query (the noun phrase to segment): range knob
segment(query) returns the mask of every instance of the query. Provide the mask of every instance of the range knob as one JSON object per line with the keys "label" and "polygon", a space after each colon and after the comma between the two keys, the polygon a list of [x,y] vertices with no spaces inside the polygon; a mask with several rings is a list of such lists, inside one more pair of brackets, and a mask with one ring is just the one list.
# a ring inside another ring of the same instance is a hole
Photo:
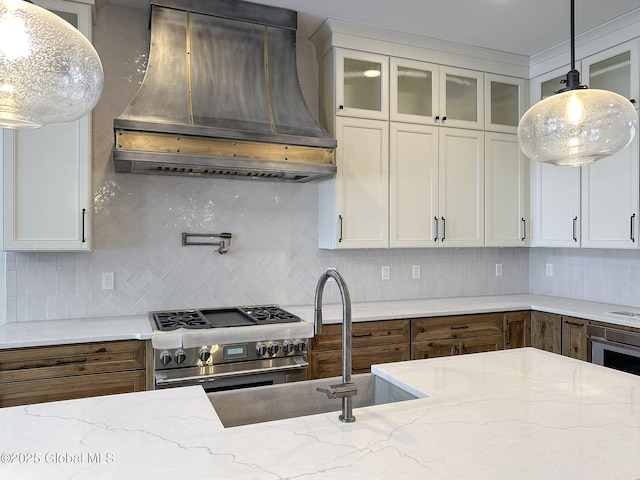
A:
{"label": "range knob", "polygon": [[266,354],[267,350],[267,346],[266,345],[262,343],[258,343],[256,346],[256,353],[258,356],[262,356]]}
{"label": "range knob", "polygon": [[177,350],[175,353],[174,357],[177,364],[181,364],[185,362],[186,360],[186,353],[182,350]]}
{"label": "range knob", "polygon": [[167,365],[172,361],[172,357],[170,353],[166,350],[165,350],[160,353],[159,359],[161,364],[166,366]]}
{"label": "range knob", "polygon": [[275,343],[270,343],[267,348],[267,351],[269,355],[275,355],[278,353],[279,349],[280,348],[278,344],[274,342]]}
{"label": "range knob", "polygon": [[198,356],[199,358],[202,362],[207,362],[211,355],[210,351],[207,348],[203,347],[199,350]]}
{"label": "range knob", "polygon": [[293,352],[295,348],[294,344],[292,342],[288,341],[284,342],[282,347],[285,354],[289,354]]}
{"label": "range knob", "polygon": [[300,340],[295,342],[295,350],[298,354],[299,353],[306,351],[307,347],[307,345],[305,341],[304,340]]}

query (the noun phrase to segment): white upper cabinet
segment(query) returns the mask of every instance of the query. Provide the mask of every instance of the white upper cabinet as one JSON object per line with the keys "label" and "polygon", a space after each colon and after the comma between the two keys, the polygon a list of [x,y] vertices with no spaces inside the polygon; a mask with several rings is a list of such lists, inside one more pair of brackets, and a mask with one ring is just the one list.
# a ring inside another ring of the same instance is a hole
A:
{"label": "white upper cabinet", "polygon": [[525,80],[512,77],[490,74],[485,74],[485,130],[489,131],[516,134],[519,121],[525,111],[526,103],[526,98]]}
{"label": "white upper cabinet", "polygon": [[335,50],[335,83],[336,115],[387,120],[389,116],[389,60],[386,56],[363,52],[340,49]]}
{"label": "white upper cabinet", "polygon": [[472,129],[484,129],[484,73],[451,67],[440,67],[440,102],[439,111],[436,115],[443,126]]}
{"label": "white upper cabinet", "polygon": [[480,131],[448,128],[441,128],[439,134],[439,213],[438,239],[445,247],[471,247],[484,245],[484,133]]}
{"label": "white upper cabinet", "polygon": [[[602,248],[638,248],[638,217],[640,180],[638,164],[639,160],[638,135],[630,145],[613,156],[602,159],[591,165],[582,168],[582,246]],[[582,60],[583,74],[583,82],[591,88],[613,91],[637,103],[639,92],[639,79],[638,44],[636,40],[618,46]]]}
{"label": "white upper cabinet", "polygon": [[439,150],[438,127],[432,126],[391,122],[390,135],[390,247],[433,247],[438,245],[437,229],[439,220],[438,199],[438,175]]}
{"label": "white upper cabinet", "polygon": [[389,124],[385,121],[345,117],[338,117],[336,121],[335,135],[339,146],[336,157],[338,171],[335,179],[328,179],[320,182],[319,191],[320,225],[319,244],[320,248],[386,248],[389,244],[389,211],[388,206],[389,174]]}
{"label": "white upper cabinet", "polygon": [[432,124],[436,123],[435,117],[439,115],[439,66],[432,64],[407,59],[391,58],[390,118],[392,121],[403,122]]}
{"label": "white upper cabinet", "polygon": [[[580,248],[580,226],[581,222],[580,203],[580,167],[557,167],[553,165],[530,161],[530,168],[531,181],[530,189],[531,246]],[[531,81],[532,101],[534,103],[555,94],[559,90],[565,86],[562,82],[566,77],[568,66],[556,70]]]}
{"label": "white upper cabinet", "polygon": [[485,137],[485,246],[528,246],[529,241],[528,184],[527,158],[522,154],[516,135],[491,132],[486,132]]}
{"label": "white upper cabinet", "polygon": [[[38,129],[3,130],[3,251],[88,251],[91,246],[91,114],[73,122],[51,125]],[[36,4],[52,10],[74,25],[87,37],[91,39],[91,5],[55,0],[35,0]]]}

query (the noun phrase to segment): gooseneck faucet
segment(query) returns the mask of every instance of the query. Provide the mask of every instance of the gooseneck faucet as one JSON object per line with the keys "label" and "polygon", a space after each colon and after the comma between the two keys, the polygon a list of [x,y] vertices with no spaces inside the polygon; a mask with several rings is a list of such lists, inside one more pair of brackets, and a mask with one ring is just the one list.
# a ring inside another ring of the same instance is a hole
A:
{"label": "gooseneck faucet", "polygon": [[316,388],[320,392],[326,393],[329,399],[342,398],[342,414],[338,417],[342,422],[350,423],[355,421],[355,417],[352,412],[352,397],[357,394],[357,386],[351,381],[352,359],[352,354],[351,350],[352,338],[351,303],[349,291],[345,281],[341,274],[334,269],[330,268],[322,274],[318,281],[315,294],[314,315],[315,334],[319,335],[322,331],[322,301],[325,284],[329,278],[333,278],[337,283],[342,299],[343,318],[342,323],[342,384],[329,386],[324,388]]}

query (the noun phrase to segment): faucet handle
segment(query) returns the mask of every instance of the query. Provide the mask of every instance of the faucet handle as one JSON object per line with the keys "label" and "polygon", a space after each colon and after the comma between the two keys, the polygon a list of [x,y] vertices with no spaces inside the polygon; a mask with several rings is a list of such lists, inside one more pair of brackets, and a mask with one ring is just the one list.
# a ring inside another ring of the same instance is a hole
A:
{"label": "faucet handle", "polygon": [[351,397],[357,395],[357,386],[352,382],[349,382],[340,384],[332,385],[325,387],[318,387],[317,390],[319,392],[325,393],[329,399],[343,398],[347,397]]}

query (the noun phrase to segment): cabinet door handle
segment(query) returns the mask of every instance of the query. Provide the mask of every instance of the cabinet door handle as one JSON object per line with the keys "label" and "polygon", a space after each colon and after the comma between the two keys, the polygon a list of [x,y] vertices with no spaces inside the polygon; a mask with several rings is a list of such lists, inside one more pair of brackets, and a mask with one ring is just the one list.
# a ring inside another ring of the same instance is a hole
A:
{"label": "cabinet door handle", "polygon": [[435,235],[434,242],[437,242],[439,234],[438,231],[439,224],[438,219],[435,215],[433,218],[435,222]]}
{"label": "cabinet door handle", "polygon": [[507,321],[507,334],[506,345],[510,345],[511,339],[511,325],[510,321]]}
{"label": "cabinet door handle", "polygon": [[631,215],[630,220],[630,240],[633,242],[635,242],[635,237],[634,228],[635,218],[636,214],[635,213]]}
{"label": "cabinet door handle", "polygon": [[467,352],[466,345],[463,344],[462,346],[462,350],[463,354],[466,354]]}
{"label": "cabinet door handle", "polygon": [[343,238],[343,219],[342,215],[339,215],[339,237],[338,241],[339,243],[342,242]]}
{"label": "cabinet door handle", "polygon": [[339,110],[343,110],[344,109],[344,105],[339,105],[338,108]]}
{"label": "cabinet door handle", "polygon": [[352,338],[370,337],[374,336],[372,332],[366,332],[368,333],[356,334],[352,334]]}
{"label": "cabinet door handle", "polygon": [[454,348],[454,354],[457,355],[460,353],[459,345],[456,344]]}
{"label": "cabinet door handle", "polygon": [[447,117],[445,116],[442,117],[442,122],[444,123],[446,121]]}
{"label": "cabinet door handle", "polygon": [[450,328],[452,330],[459,330],[468,329],[469,327],[469,325],[458,325],[460,326],[451,325]]}
{"label": "cabinet door handle", "polygon": [[526,237],[526,222],[525,218],[521,218],[522,226],[522,230],[523,234],[522,235],[521,241],[525,241]]}
{"label": "cabinet door handle", "polygon": [[562,323],[569,325],[579,327],[583,327],[586,325],[579,323],[572,322],[570,321],[564,320],[564,322]]}
{"label": "cabinet door handle", "polygon": [[445,217],[441,217],[442,222],[443,226],[443,232],[442,236],[441,241],[444,241],[446,236],[446,221]]}
{"label": "cabinet door handle", "polygon": [[577,237],[576,228],[578,218],[576,215],[573,219],[572,228],[572,233],[574,242],[576,242],[578,241]]}
{"label": "cabinet door handle", "polygon": [[80,359],[70,360],[56,360],[55,363],[56,366],[63,365],[85,363],[87,362],[87,358],[78,358]]}
{"label": "cabinet door handle", "polygon": [[435,116],[434,119],[436,122],[439,121],[440,117],[439,116]]}
{"label": "cabinet door handle", "polygon": [[82,210],[82,239],[81,241],[82,243],[86,243],[85,227],[86,223],[86,210],[84,207]]}

